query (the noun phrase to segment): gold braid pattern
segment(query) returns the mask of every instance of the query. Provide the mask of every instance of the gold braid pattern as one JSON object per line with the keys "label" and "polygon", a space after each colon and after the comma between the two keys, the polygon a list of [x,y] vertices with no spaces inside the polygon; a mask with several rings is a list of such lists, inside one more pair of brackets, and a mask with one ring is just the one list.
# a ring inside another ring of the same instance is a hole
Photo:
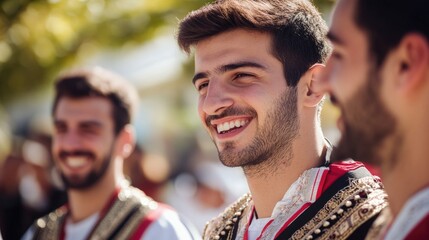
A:
{"label": "gold braid pattern", "polygon": [[[149,211],[155,210],[158,206],[157,202],[156,202],[136,188],[129,186],[127,186],[122,188],[116,200],[110,208],[108,212],[94,228],[88,239],[94,240],[109,239],[113,233],[115,235],[115,239],[128,239],[134,232]],[[35,224],[37,231],[37,235],[35,239],[52,240],[60,239],[61,229],[69,211],[64,207],[62,207],[37,220]],[[126,220],[126,224],[118,230],[117,227],[124,223]],[[115,233],[116,229],[119,231]]]}

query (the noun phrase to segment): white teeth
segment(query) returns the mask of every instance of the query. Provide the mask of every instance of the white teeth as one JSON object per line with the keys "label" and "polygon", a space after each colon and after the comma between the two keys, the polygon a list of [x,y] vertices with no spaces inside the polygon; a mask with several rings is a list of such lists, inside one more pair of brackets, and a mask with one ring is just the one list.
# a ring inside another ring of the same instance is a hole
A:
{"label": "white teeth", "polygon": [[226,122],[226,123],[221,124],[223,125],[223,131],[228,131],[230,129],[229,125],[230,124]]}
{"label": "white teeth", "polygon": [[241,125],[240,126],[240,122],[241,121],[237,120],[235,122],[235,127],[240,127]]}
{"label": "white teeth", "polygon": [[85,159],[87,158],[81,157],[70,157],[66,159],[67,164],[71,167],[80,167],[85,165],[86,164],[86,160]]}
{"label": "white teeth", "polygon": [[217,125],[217,132],[219,133],[227,131],[231,129],[241,127],[245,125],[248,121],[249,120],[236,120],[232,121],[223,123]]}
{"label": "white teeth", "polygon": [[217,131],[220,132],[224,131],[224,129],[223,124],[219,124],[217,127]]}

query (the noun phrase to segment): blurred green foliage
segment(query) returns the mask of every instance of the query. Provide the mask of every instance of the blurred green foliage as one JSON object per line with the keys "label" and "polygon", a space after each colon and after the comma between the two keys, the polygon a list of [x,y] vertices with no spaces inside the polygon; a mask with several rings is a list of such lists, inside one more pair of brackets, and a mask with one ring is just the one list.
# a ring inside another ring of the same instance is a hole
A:
{"label": "blurred green foliage", "polygon": [[[98,51],[108,48],[118,48],[140,44],[157,36],[160,32],[169,31],[173,33],[178,20],[191,10],[196,9],[205,4],[208,0],[65,0],[7,0],[0,2],[0,105],[6,105],[11,101],[31,92],[44,89],[60,70]],[[332,0],[313,1],[322,11],[332,6]]]}
{"label": "blurred green foliage", "polygon": [[8,0],[0,3],[0,103],[4,104],[32,91],[38,91],[45,87],[60,70],[102,49],[123,47],[141,43],[156,36],[159,32],[176,25],[179,18],[183,17],[187,12],[203,5],[207,1],[197,0],[165,0],[159,1],[145,0]]}

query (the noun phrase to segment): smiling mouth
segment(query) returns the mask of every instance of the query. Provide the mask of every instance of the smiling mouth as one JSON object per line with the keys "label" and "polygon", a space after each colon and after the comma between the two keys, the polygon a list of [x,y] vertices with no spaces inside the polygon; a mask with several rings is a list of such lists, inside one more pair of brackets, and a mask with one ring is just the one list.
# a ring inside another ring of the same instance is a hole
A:
{"label": "smiling mouth", "polygon": [[247,119],[243,119],[239,120],[234,120],[222,123],[215,125],[215,127],[217,131],[218,134],[224,134],[236,129],[242,128],[243,127],[249,123],[249,120]]}
{"label": "smiling mouth", "polygon": [[85,157],[67,157],[65,161],[67,165],[73,168],[79,168],[85,166],[87,163],[87,158]]}

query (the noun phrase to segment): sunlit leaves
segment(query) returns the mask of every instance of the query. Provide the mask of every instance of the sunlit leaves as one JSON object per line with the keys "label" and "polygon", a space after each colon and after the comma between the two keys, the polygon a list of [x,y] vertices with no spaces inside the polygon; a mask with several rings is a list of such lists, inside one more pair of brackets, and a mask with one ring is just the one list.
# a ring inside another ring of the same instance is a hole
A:
{"label": "sunlit leaves", "polygon": [[181,17],[189,11],[203,5],[207,1],[197,0],[191,1],[169,0],[163,1],[141,0],[50,0],[46,1],[28,0],[7,0],[0,3],[0,104],[16,99],[25,94],[42,89],[51,81],[53,76],[61,69],[105,48],[119,48],[127,45],[140,44],[153,38],[167,27],[172,28],[177,23],[176,19]]}

